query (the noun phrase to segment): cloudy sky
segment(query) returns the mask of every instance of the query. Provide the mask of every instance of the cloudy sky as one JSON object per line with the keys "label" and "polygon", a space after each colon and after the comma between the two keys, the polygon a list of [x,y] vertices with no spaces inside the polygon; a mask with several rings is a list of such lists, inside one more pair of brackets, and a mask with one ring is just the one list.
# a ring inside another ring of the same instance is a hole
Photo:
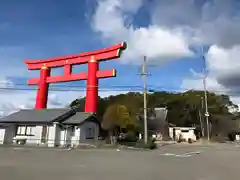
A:
{"label": "cloudy sky", "polygon": [[[106,69],[117,68],[117,78],[101,80],[100,85],[100,95],[104,96],[131,91],[141,90],[142,81],[139,75],[144,54],[148,57],[149,71],[148,83],[149,89],[158,90],[181,91],[192,89],[203,89],[202,77],[204,63],[201,57],[201,46],[206,45],[210,46],[208,50],[204,50],[207,63],[208,72],[207,85],[208,89],[220,93],[228,93],[236,104],[240,104],[240,70],[240,34],[240,1],[236,0],[68,0],[39,0],[1,0],[0,5],[0,110],[2,115],[21,108],[33,108],[35,101],[36,91],[30,89],[26,85],[28,77],[38,77],[39,72],[28,72],[23,59],[38,59],[78,53],[103,48],[124,41],[128,43],[128,48],[120,59],[102,63],[100,69]],[[57,85],[62,91],[51,90],[49,97],[48,107],[64,107],[72,100],[85,95],[84,88],[85,82],[74,82]],[[74,73],[86,71],[87,65],[74,67]],[[61,75],[62,69],[55,69],[51,73]],[[5,87],[11,87],[15,90],[6,90]]]}

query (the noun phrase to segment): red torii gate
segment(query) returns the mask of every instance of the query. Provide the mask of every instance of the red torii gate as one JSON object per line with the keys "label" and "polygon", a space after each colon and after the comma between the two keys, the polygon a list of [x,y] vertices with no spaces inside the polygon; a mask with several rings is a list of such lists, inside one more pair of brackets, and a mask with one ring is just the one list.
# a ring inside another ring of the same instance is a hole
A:
{"label": "red torii gate", "polygon": [[[40,78],[33,78],[28,81],[28,85],[38,85],[38,90],[36,100],[35,109],[43,109],[47,107],[48,92],[49,84],[52,83],[65,82],[81,80],[87,80],[86,95],[85,108],[85,112],[91,112],[95,113],[97,109],[98,89],[98,79],[103,78],[116,77],[116,69],[108,70],[99,70],[99,62],[121,57],[121,53],[126,47],[126,43],[124,42],[113,46],[95,51],[82,53],[74,55],[53,58],[38,60],[27,60],[23,61],[28,65],[28,70],[40,70]],[[72,65],[85,64],[88,63],[88,72],[82,72],[78,74],[72,74]],[[60,76],[51,76],[50,74],[51,68],[61,67],[64,66],[64,74]]]}

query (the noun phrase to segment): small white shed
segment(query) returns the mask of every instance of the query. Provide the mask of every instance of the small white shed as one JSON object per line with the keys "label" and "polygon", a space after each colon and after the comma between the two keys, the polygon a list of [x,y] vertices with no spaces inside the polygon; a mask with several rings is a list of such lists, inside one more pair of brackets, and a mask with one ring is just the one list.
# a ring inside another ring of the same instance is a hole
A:
{"label": "small white shed", "polygon": [[179,140],[181,135],[181,139],[186,140],[184,141],[188,141],[188,139],[191,139],[192,141],[196,141],[196,136],[194,132],[194,130],[197,128],[193,127],[169,127],[169,137],[173,139],[174,140]]}

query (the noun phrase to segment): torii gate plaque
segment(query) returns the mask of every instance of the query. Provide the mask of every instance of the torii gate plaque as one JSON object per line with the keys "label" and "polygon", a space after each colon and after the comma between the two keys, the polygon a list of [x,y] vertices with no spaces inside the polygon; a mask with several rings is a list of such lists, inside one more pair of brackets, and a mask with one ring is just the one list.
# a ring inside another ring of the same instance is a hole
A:
{"label": "torii gate plaque", "polygon": [[[28,65],[28,70],[40,70],[40,78],[33,78],[28,81],[28,85],[38,85],[38,90],[36,100],[35,109],[43,109],[47,107],[48,92],[49,84],[52,83],[65,82],[83,80],[87,80],[86,95],[85,108],[85,112],[91,112],[95,113],[97,109],[98,89],[98,79],[104,78],[115,77],[116,75],[116,69],[108,70],[99,70],[99,62],[121,57],[121,53],[126,47],[126,43],[124,42],[113,46],[95,51],[82,53],[74,55],[53,58],[38,60],[27,60],[23,61]],[[88,63],[88,72],[82,72],[78,74],[72,74],[72,65],[83,64]],[[51,76],[50,74],[51,68],[55,68],[57,67],[64,67],[64,74],[60,76]]]}

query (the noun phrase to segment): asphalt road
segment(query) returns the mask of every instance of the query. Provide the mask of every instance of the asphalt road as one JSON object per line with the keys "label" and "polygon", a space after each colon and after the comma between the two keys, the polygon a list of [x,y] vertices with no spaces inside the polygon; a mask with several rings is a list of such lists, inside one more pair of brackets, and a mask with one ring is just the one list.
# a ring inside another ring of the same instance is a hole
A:
{"label": "asphalt road", "polygon": [[161,148],[155,151],[142,151],[122,150],[118,151],[114,150],[71,150],[71,151],[55,149],[40,149],[18,148],[0,148],[0,179],[7,180],[94,180],[171,180],[175,179],[180,180],[240,180],[240,146],[223,144],[217,144],[210,146],[180,145],[169,145]]}

